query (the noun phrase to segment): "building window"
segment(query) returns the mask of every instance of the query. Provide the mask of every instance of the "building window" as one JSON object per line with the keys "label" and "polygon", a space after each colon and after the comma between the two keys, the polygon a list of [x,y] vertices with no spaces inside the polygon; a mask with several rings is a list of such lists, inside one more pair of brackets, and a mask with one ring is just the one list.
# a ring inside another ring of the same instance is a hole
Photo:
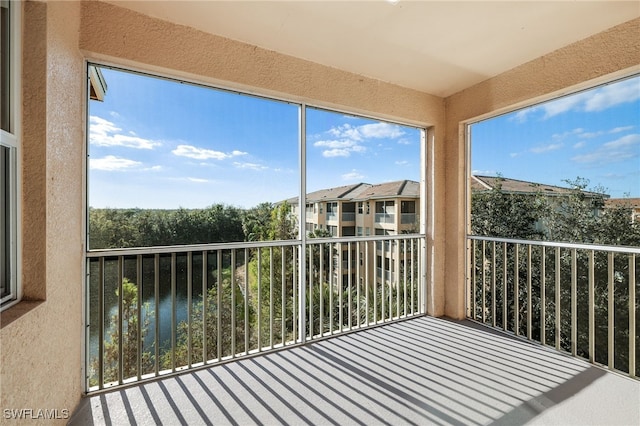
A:
{"label": "building window", "polygon": [[358,211],[357,209],[358,214],[363,214],[363,202],[358,202],[358,206],[357,204],[358,209]]}
{"label": "building window", "polygon": [[18,94],[20,69],[19,68],[19,15],[20,3],[4,1],[0,1],[1,9],[0,33],[1,39],[0,86],[1,92],[0,109],[1,113],[0,148],[0,198],[2,205],[0,212],[0,272],[0,304],[3,309],[13,304],[19,300],[20,295],[18,265],[18,233],[19,221],[18,198],[17,192],[19,187],[18,183],[19,133],[19,103]]}

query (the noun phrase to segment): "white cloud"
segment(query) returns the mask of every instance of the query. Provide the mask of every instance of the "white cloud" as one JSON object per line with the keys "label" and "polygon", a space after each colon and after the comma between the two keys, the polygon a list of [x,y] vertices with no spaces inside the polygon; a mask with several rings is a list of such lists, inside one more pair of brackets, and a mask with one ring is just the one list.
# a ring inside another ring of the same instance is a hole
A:
{"label": "white cloud", "polygon": [[349,157],[350,155],[350,151],[346,149],[330,149],[332,150],[327,150],[323,151],[322,155],[327,158],[338,157]]}
{"label": "white cloud", "polygon": [[159,142],[139,137],[130,132],[123,132],[121,128],[117,126],[112,122],[97,116],[90,116],[90,134],[89,136],[90,144],[97,146],[114,147],[116,146],[137,149],[151,149],[162,144]]}
{"label": "white cloud", "polygon": [[210,180],[199,178],[187,177],[186,180],[187,180],[194,183],[208,183],[209,181]]}
{"label": "white cloud", "polygon": [[573,111],[595,112],[600,111],[626,103],[634,102],[640,99],[640,77],[636,77],[623,81],[614,83],[592,90],[566,96],[550,101],[516,112],[511,119],[518,122],[525,122],[534,112],[543,111],[543,119],[547,119],[566,112]]}
{"label": "white cloud", "polygon": [[640,99],[640,78],[633,78],[617,83],[608,85],[596,90],[596,92],[585,101],[584,110],[587,111],[600,111],[620,104],[633,102]]}
{"label": "white cloud", "polygon": [[586,145],[586,142],[582,141],[578,142],[573,145],[573,148],[577,149],[582,148]]}
{"label": "white cloud", "polygon": [[540,105],[540,107],[544,112],[544,119],[549,118],[564,113],[573,109],[579,109],[581,105],[588,99],[590,93],[584,92],[577,94],[556,99],[557,100],[550,101]]}
{"label": "white cloud", "polygon": [[595,138],[601,136],[606,133],[603,131],[598,131],[596,132],[585,132],[579,135],[580,138],[587,139]]}
{"label": "white cloud", "polygon": [[409,161],[403,160],[401,161],[395,161],[395,164],[400,166],[404,166],[410,164]]}
{"label": "white cloud", "polygon": [[497,174],[498,173],[494,170],[472,170],[472,175],[487,176],[496,176]]}
{"label": "white cloud", "polygon": [[559,140],[557,141],[563,140],[570,136],[584,134],[584,129],[580,128],[577,128],[572,130],[563,132],[564,133],[556,133],[551,136],[555,140]]}
{"label": "white cloud", "polygon": [[346,173],[341,176],[343,180],[352,181],[356,180],[360,180],[364,178],[364,175],[363,175],[356,170],[354,168],[351,172],[347,173]]}
{"label": "white cloud", "polygon": [[235,150],[230,153],[195,147],[190,145],[179,145],[171,152],[175,155],[200,160],[207,160],[209,159],[222,160],[238,156],[246,155],[248,153]]}
{"label": "white cloud", "polygon": [[365,138],[389,138],[393,139],[398,138],[404,134],[400,126],[382,122],[377,123],[369,124],[360,126],[358,130]]}
{"label": "white cloud", "polygon": [[597,149],[589,153],[572,157],[572,161],[583,164],[597,166],[625,161],[633,158],[640,157],[640,134],[630,134],[622,137],[616,140],[608,142],[602,145]]}
{"label": "white cloud", "polygon": [[521,123],[526,122],[529,114],[530,114],[537,110],[536,106],[535,107],[527,108],[516,112],[510,119],[511,120]]}
{"label": "white cloud", "polygon": [[[405,134],[401,127],[398,125],[387,123],[379,122],[358,126],[354,126],[348,123],[332,128],[326,132],[334,138],[324,140],[320,140],[314,143],[314,147],[326,148],[322,153],[323,156],[328,158],[335,157],[348,157],[353,153],[361,153],[367,150],[364,144],[370,139],[397,139],[401,137]],[[407,144],[407,141],[402,139],[397,143]]]}
{"label": "white cloud", "polygon": [[133,169],[142,165],[142,163],[140,162],[124,158],[117,157],[112,155],[109,155],[103,158],[90,158],[89,165],[91,170],[114,171],[124,171]]}
{"label": "white cloud", "polygon": [[610,130],[609,133],[613,134],[622,132],[630,130],[631,130],[635,127],[630,125],[631,126],[625,126],[617,127],[613,129]]}
{"label": "white cloud", "polygon": [[362,141],[362,136],[358,130],[358,126],[353,126],[349,124],[343,124],[343,125],[329,129],[328,132],[331,135],[338,138],[346,138],[355,141]]}
{"label": "white cloud", "polygon": [[233,165],[238,168],[243,169],[248,169],[258,171],[266,170],[269,168],[266,166],[255,163],[243,162],[245,163],[238,162],[234,162]]}
{"label": "white cloud", "polygon": [[563,147],[563,143],[559,143],[555,144],[551,144],[543,145],[536,147],[530,149],[530,152],[537,154],[548,152],[552,151],[557,150]]}
{"label": "white cloud", "polygon": [[341,149],[345,149],[354,147],[358,146],[356,142],[351,140],[324,140],[320,141],[314,142],[314,146],[319,147],[324,147],[333,149],[337,148]]}

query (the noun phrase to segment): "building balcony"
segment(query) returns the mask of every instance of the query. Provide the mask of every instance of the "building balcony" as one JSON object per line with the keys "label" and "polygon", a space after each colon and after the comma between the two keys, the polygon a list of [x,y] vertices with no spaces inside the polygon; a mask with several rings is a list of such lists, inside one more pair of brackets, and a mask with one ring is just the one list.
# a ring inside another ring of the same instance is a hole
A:
{"label": "building balcony", "polygon": [[401,224],[405,225],[410,224],[416,224],[417,222],[417,217],[416,213],[401,213]]}
{"label": "building balcony", "polygon": [[325,220],[328,222],[338,222],[338,214],[334,212],[327,212],[325,216]]}
{"label": "building balcony", "polygon": [[356,213],[354,212],[343,212],[342,215],[342,221],[345,222],[355,222],[356,218]]}
{"label": "building balcony", "polygon": [[374,218],[375,222],[375,223],[386,224],[394,224],[395,222],[395,214],[391,213],[376,213]]}

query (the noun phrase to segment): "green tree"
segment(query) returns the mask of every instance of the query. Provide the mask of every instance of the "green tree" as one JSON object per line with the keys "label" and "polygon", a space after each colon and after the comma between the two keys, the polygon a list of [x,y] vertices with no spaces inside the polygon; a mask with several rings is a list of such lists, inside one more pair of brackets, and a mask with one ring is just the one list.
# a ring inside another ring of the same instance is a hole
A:
{"label": "green tree", "polygon": [[473,235],[509,238],[539,239],[542,234],[537,228],[537,223],[546,208],[543,196],[539,194],[532,195],[508,193],[502,190],[502,180],[498,179],[495,187],[490,190],[472,193],[471,210],[471,223]]}
{"label": "green tree", "polygon": [[204,209],[151,210],[139,209],[100,209],[90,208],[89,215],[89,233],[90,249],[140,247],[227,242],[244,241],[244,236],[242,211],[238,208],[221,204],[215,204]]}
{"label": "green tree", "polygon": [[[136,284],[124,278],[122,284],[122,317],[121,322],[117,311],[112,315],[107,339],[104,344],[104,360],[103,371],[104,383],[114,382],[120,379],[124,380],[146,371],[153,366],[153,357],[150,352],[143,350],[143,343],[148,331],[150,323],[149,319],[153,314],[149,309],[149,305],[144,305],[142,310],[145,314],[140,325],[140,332],[138,325],[139,318],[138,311],[138,289]],[[91,364],[92,371],[90,385],[95,387],[98,383],[99,358],[94,358]],[[120,345],[120,338],[119,325],[120,321],[122,325],[122,349]],[[122,378],[119,377],[119,363],[122,363]],[[140,357],[140,363],[142,370],[138,373],[138,357]],[[116,288],[116,296],[120,297],[119,292]],[[122,360],[119,356],[122,351]]]}
{"label": "green tree", "polygon": [[[181,321],[178,325],[175,355],[169,350],[162,355],[162,365],[164,369],[176,368],[195,363],[232,355],[232,347],[235,346],[235,352],[240,353],[250,349],[255,341],[252,332],[255,317],[252,305],[248,304],[247,316],[249,322],[245,322],[245,297],[248,297],[243,282],[236,277],[231,278],[231,268],[227,266],[221,272],[222,282],[217,281],[218,272],[214,270],[212,274],[214,285],[206,291],[206,300],[202,296],[193,304],[191,312],[191,321]],[[249,347],[246,346],[246,336],[249,341]],[[206,342],[206,356],[204,352],[204,342]],[[231,318],[235,314],[234,320]]]}
{"label": "green tree", "polygon": [[273,209],[273,204],[268,202],[264,202],[246,211],[243,216],[242,222],[242,226],[246,241],[263,241],[269,239],[269,229],[271,221],[271,213]]}

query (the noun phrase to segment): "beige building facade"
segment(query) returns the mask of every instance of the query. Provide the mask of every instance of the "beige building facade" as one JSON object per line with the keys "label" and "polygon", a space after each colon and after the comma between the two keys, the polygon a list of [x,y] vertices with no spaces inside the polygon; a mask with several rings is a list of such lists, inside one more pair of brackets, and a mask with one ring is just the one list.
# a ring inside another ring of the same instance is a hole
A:
{"label": "beige building facade", "polygon": [[[444,98],[207,33],[177,22],[170,22],[101,1],[24,1],[9,3],[17,12],[20,72],[12,81],[17,101],[15,134],[19,143],[17,204],[19,209],[17,262],[21,300],[0,313],[0,404],[3,409],[59,409],[57,423],[65,423],[64,414],[73,411],[84,393],[85,232],[87,62],[91,61],[211,85],[269,95],[418,126],[426,129],[425,189],[427,210],[422,214],[427,234],[427,313],[438,317],[465,318],[465,259],[467,223],[467,152],[466,123],[640,72],[639,18],[632,19],[602,32],[593,34],[495,76]],[[383,204],[381,214],[403,214],[394,198],[394,206]],[[446,31],[465,32],[463,25]],[[1,423],[14,424],[13,420],[2,418]],[[373,219],[376,207],[370,205]]]}
{"label": "beige building facade", "polygon": [[[420,230],[420,214],[421,210],[420,183],[412,180],[403,180],[376,184],[361,183],[315,191],[306,195],[305,228],[307,234],[316,236],[347,237],[397,236],[403,234],[418,234]],[[359,279],[364,285],[364,277],[376,277],[376,285],[384,283],[396,286],[402,282],[400,275],[403,255],[402,244],[391,240],[376,241],[375,248],[370,250],[363,245],[343,245],[336,253],[334,274],[337,283],[342,283],[343,287],[348,286],[350,274],[351,283],[356,283]],[[299,217],[298,198],[287,200],[292,206],[293,217]]]}

